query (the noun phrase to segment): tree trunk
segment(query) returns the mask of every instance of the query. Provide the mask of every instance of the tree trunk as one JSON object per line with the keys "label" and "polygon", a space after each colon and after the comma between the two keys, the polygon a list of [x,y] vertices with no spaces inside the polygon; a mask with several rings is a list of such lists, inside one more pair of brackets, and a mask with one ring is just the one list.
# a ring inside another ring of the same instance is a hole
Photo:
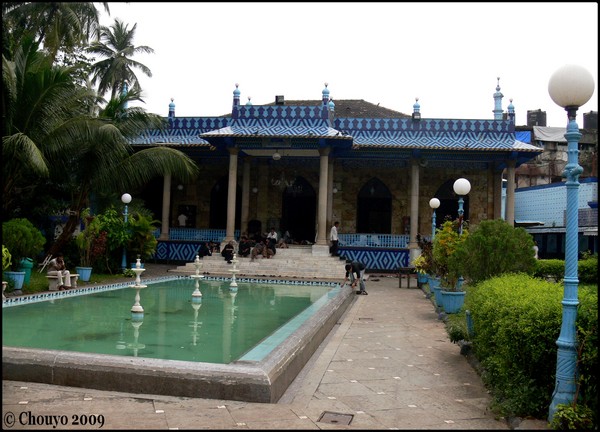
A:
{"label": "tree trunk", "polygon": [[70,240],[77,227],[79,223],[79,212],[69,215],[68,220],[62,232],[56,241],[51,246],[48,253],[53,255],[54,257],[58,252],[62,252]]}

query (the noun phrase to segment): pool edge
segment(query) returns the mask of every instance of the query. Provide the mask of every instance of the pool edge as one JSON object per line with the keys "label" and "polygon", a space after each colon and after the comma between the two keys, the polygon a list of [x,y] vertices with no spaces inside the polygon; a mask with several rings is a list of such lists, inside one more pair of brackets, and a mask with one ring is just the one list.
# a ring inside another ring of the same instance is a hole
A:
{"label": "pool edge", "polygon": [[261,361],[253,362],[241,361],[226,365],[206,363],[152,359],[24,348],[2,347],[2,368],[3,380],[31,382],[141,394],[149,394],[268,403],[277,402],[335,325],[354,299],[353,292],[347,285],[323,307]]}

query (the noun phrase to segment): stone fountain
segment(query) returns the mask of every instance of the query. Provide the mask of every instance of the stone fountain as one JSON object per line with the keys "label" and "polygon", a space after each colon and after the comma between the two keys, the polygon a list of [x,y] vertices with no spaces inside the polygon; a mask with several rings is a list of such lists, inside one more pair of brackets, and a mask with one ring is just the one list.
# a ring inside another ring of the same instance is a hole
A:
{"label": "stone fountain", "polygon": [[202,294],[200,290],[199,289],[199,279],[205,278],[204,277],[204,276],[200,274],[200,269],[202,265],[202,263],[199,257],[199,255],[196,255],[196,257],[194,261],[194,265],[196,269],[194,274],[190,276],[194,279],[195,279],[195,289],[193,293],[192,294],[192,298],[198,298],[202,299]]}
{"label": "stone fountain", "polygon": [[136,261],[136,265],[132,269],[136,275],[135,284],[130,287],[136,290],[135,302],[131,309],[133,319],[138,317],[134,317],[135,314],[140,314],[143,320],[143,316],[144,310],[140,303],[140,290],[147,287],[147,285],[142,285],[140,277],[141,273],[145,271],[145,269],[141,267],[141,261],[139,257]]}
{"label": "stone fountain", "polygon": [[192,329],[192,341],[194,346],[198,345],[197,344],[197,339],[199,334],[198,327],[203,322],[198,322],[198,318],[199,310],[202,305],[202,297],[192,297],[192,303],[191,305],[194,310],[194,319],[191,325]]}
{"label": "stone fountain", "polygon": [[237,273],[241,270],[237,269],[237,267],[238,259],[237,261],[237,256],[234,252],[233,257],[232,261],[231,259],[233,266],[233,268],[228,270],[232,273],[232,277],[230,285],[230,290],[233,291],[237,291],[236,273]]}

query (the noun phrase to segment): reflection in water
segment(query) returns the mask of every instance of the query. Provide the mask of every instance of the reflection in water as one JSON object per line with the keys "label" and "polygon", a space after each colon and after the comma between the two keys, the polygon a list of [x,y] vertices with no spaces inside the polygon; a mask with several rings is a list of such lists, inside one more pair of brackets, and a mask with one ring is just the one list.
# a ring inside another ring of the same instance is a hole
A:
{"label": "reflection in water", "polygon": [[[238,359],[274,332],[283,327],[313,303],[335,288],[329,285],[280,284],[238,281],[239,287],[232,289],[229,278],[217,280],[182,277],[173,280],[150,282],[144,290],[143,312],[131,313],[131,285],[119,289],[54,299],[54,303],[40,302],[3,308],[3,346],[37,348],[114,355],[227,364]],[[202,297],[192,296],[197,281],[200,285]],[[18,332],[9,330],[19,328]]]}

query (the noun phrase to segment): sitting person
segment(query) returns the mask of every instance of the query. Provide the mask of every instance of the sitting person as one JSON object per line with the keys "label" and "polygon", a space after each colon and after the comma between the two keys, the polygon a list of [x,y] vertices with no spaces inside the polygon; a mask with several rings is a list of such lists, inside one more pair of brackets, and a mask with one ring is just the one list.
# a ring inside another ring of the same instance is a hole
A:
{"label": "sitting person", "polygon": [[47,275],[52,276],[58,276],[58,285],[59,290],[65,290],[71,288],[71,284],[70,271],[66,269],[66,265],[64,261],[64,257],[62,253],[57,253],[55,258],[52,259],[48,264]]}
{"label": "sitting person", "polygon": [[233,241],[229,241],[224,247],[222,251],[221,250],[221,254],[227,262],[229,264],[233,263],[232,262],[233,256],[235,250]]}
{"label": "sitting person", "polygon": [[277,247],[280,248],[289,248],[289,247],[284,238],[281,238],[277,244]]}
{"label": "sitting person", "polygon": [[267,242],[265,238],[262,241],[256,244],[252,250],[251,257],[252,262],[258,255],[262,255],[265,258],[270,258],[274,255],[272,249],[267,246]]}
{"label": "sitting person", "polygon": [[252,246],[253,248],[253,243],[246,235],[242,235],[240,241],[239,246],[238,255],[242,257],[248,257],[250,254]]}
{"label": "sitting person", "polygon": [[209,241],[209,242],[208,246],[212,254],[213,253],[219,253],[220,251],[220,246],[217,242]]}
{"label": "sitting person", "polygon": [[201,242],[200,245],[197,255],[202,259],[205,256],[212,256],[212,253],[208,246],[206,242]]}

